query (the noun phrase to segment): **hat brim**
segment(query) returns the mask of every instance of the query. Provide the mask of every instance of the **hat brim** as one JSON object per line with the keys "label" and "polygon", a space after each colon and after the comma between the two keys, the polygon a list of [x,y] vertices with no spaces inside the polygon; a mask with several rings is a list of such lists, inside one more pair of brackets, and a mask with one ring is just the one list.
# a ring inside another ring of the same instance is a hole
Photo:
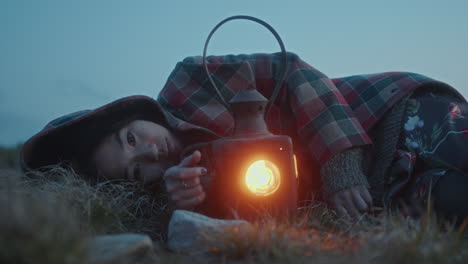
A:
{"label": "hat brim", "polygon": [[130,117],[137,117],[141,119],[151,120],[166,126],[168,123],[166,113],[159,104],[152,97],[137,95],[123,98],[107,104],[93,110],[88,110],[74,119],[66,121],[59,125],[55,125],[51,122],[38,133],[31,138],[24,144],[20,155],[21,163],[23,170],[37,169],[42,167],[56,164],[66,160],[71,160],[79,151],[80,146],[83,146],[85,142],[78,142],[85,140],[94,140],[98,136],[103,136],[100,132],[105,131],[114,124]]}

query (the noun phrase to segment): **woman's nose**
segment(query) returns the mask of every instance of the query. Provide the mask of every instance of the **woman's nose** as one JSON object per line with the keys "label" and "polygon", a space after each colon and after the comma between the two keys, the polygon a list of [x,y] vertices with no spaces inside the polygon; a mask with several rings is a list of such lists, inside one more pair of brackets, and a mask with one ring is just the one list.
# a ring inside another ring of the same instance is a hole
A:
{"label": "woman's nose", "polygon": [[151,144],[143,145],[139,148],[137,149],[136,158],[137,160],[150,162],[154,162],[159,161],[160,156],[160,152],[156,144],[152,143]]}

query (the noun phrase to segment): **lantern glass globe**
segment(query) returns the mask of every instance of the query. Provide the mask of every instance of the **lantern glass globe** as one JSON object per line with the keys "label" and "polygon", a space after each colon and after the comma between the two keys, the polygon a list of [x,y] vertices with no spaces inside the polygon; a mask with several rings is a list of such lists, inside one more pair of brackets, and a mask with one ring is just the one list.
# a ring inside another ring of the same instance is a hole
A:
{"label": "lantern glass globe", "polygon": [[247,170],[245,177],[245,182],[248,190],[254,194],[258,196],[267,196],[272,194],[277,191],[280,185],[281,181],[280,172],[277,166],[273,163],[267,160],[259,160],[252,163]]}

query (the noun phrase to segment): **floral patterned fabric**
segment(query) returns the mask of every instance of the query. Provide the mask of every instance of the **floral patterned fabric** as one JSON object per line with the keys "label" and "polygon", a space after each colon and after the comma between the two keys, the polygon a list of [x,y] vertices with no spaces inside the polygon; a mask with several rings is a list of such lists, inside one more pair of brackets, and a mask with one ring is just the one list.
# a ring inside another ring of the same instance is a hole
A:
{"label": "floral patterned fabric", "polygon": [[407,204],[425,206],[431,191],[441,177],[448,175],[451,169],[462,173],[468,177],[468,104],[454,98],[432,94],[422,96],[410,98],[407,104],[404,118],[405,122],[403,126],[398,149],[387,179],[388,190],[384,196],[384,204],[390,207],[396,206],[395,200],[403,201]]}

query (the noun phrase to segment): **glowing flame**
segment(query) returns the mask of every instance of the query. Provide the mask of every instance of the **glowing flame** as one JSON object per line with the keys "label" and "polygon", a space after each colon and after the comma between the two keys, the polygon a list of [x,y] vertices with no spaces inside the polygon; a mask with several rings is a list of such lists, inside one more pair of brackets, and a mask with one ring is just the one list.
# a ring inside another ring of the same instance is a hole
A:
{"label": "glowing flame", "polygon": [[295,175],[297,180],[299,174],[298,173],[298,169],[296,156],[294,153],[293,157],[294,165]]}
{"label": "glowing flame", "polygon": [[266,160],[258,160],[250,165],[246,173],[245,181],[248,189],[255,194],[259,196],[267,196],[275,192],[279,188],[280,184],[280,174],[279,170],[274,163]]}

